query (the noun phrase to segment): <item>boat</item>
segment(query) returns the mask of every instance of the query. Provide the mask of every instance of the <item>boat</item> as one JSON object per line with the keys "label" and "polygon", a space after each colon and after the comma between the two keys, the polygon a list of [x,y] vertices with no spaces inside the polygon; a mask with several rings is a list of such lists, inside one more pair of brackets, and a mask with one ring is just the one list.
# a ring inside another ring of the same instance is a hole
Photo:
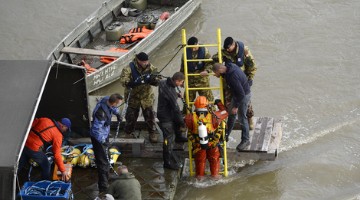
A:
{"label": "boat", "polygon": [[[84,61],[92,67],[93,71],[86,76],[87,91],[90,93],[99,89],[119,79],[122,69],[134,58],[135,54],[143,51],[149,54],[169,38],[199,7],[202,1],[198,0],[184,0],[172,1],[150,0],[110,0],[103,3],[101,7],[93,13],[81,23],[60,42],[48,56],[48,61],[70,66],[77,65]],[[142,40],[127,44],[120,44],[119,40],[111,41],[107,39],[113,40],[114,35],[119,34],[119,32],[128,33],[130,29],[145,26],[149,29],[156,28]],[[101,55],[102,56],[115,58],[113,62],[107,63],[100,62]],[[118,48],[125,49],[127,52],[115,52],[107,51],[112,48]],[[169,16],[166,20],[159,21],[161,14],[168,12]],[[120,30],[115,33],[108,29],[114,28]],[[138,6],[142,1],[144,5]],[[132,16],[129,15],[132,11]]]}

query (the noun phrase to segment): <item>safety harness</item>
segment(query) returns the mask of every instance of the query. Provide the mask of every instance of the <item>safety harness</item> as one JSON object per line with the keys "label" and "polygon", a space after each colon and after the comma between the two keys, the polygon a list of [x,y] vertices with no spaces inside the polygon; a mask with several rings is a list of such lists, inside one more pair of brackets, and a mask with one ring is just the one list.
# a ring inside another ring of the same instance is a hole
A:
{"label": "safety harness", "polygon": [[39,150],[44,151],[47,147],[51,145],[51,143],[44,140],[42,136],[41,137],[41,133],[42,133],[47,130],[51,128],[57,127],[54,125],[52,126],[50,126],[40,131],[36,131],[36,130],[32,128],[31,131],[37,135],[42,142],[43,144],[39,149]]}

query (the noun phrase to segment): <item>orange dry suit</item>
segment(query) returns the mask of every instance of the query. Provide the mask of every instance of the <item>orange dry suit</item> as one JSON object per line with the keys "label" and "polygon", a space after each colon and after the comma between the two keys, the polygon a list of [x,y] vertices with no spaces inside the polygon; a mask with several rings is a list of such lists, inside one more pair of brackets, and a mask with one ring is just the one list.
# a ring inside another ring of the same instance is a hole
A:
{"label": "orange dry suit", "polygon": [[120,43],[122,44],[131,43],[142,40],[144,38],[148,36],[153,30],[147,29],[145,26],[141,28],[135,28],[130,30],[129,33],[122,35],[120,39]]}
{"label": "orange dry suit", "polygon": [[[220,152],[218,147],[220,138],[222,133],[220,127],[218,127],[218,122],[212,114],[208,112],[204,112],[200,114],[196,112],[192,112],[194,113],[186,115],[185,120],[186,124],[188,128],[188,139],[192,142],[193,148],[193,154],[195,154],[195,158],[196,174],[198,176],[204,176],[205,174],[206,159],[209,159],[211,175],[215,177],[219,174],[220,162]],[[206,128],[208,135],[209,141],[207,147],[201,147],[200,143],[199,132],[198,134],[199,120],[206,126]]]}

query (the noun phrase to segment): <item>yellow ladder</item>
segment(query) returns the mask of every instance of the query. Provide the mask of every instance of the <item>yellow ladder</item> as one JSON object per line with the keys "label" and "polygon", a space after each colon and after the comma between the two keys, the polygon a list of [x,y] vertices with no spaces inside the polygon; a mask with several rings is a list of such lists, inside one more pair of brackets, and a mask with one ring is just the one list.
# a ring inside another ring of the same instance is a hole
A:
{"label": "yellow ladder", "polygon": [[[185,94],[186,98],[185,100],[188,106],[191,106],[195,103],[189,101],[189,90],[220,90],[220,96],[221,100],[224,104],[223,83],[222,77],[220,77],[219,82],[219,87],[215,87],[193,88],[188,88],[188,76],[200,76],[200,74],[188,74],[187,62],[200,62],[198,61],[209,62],[214,60],[210,59],[187,59],[187,48],[202,47],[217,47],[218,51],[219,63],[222,63],[221,39],[221,31],[218,27],[217,32],[217,44],[203,44],[191,45],[187,45],[186,34],[186,30],[182,28],[182,36],[183,54],[183,58],[185,81]],[[222,130],[223,143],[220,145],[223,149],[223,166],[224,170],[219,172],[226,177],[228,176],[228,172],[227,165],[228,167],[227,158],[226,142],[225,137],[225,123],[223,120],[220,125],[220,129]],[[194,159],[192,153],[192,145],[190,141],[188,141],[189,160],[189,164],[190,176],[194,176],[195,174],[193,167],[193,163]]]}

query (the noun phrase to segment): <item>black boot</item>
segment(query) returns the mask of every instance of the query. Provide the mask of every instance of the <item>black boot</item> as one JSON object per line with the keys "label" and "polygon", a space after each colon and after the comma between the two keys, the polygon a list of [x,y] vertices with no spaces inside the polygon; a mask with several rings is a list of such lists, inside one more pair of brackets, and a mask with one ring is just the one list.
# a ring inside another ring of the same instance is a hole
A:
{"label": "black boot", "polygon": [[176,135],[175,140],[176,143],[183,143],[188,142],[188,139],[186,137],[182,136],[180,136]]}
{"label": "black boot", "polygon": [[180,168],[181,167],[177,164],[175,163],[170,163],[172,162],[168,163],[164,163],[164,168],[170,169],[173,170],[179,170]]}

